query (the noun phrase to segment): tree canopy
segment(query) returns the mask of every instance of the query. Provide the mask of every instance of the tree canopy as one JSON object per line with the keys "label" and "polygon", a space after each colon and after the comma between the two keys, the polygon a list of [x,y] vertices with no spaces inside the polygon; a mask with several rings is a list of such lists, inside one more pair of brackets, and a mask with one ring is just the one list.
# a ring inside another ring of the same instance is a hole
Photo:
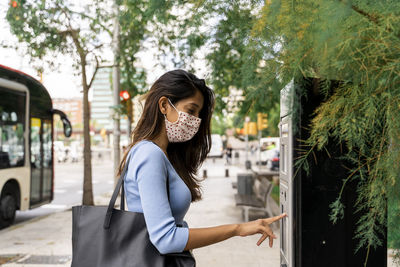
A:
{"label": "tree canopy", "polygon": [[82,80],[84,124],[84,174],[83,203],[89,205],[93,204],[93,199],[91,177],[91,166],[89,124],[90,118],[88,99],[88,93],[98,69],[102,67],[110,67],[110,58],[106,57],[112,46],[111,40],[113,25],[113,19],[117,17],[112,8],[115,3],[119,9],[118,20],[121,26],[119,48],[120,53],[117,60],[122,70],[121,80],[124,90],[128,90],[133,96],[144,89],[145,71],[136,67],[137,54],[143,47],[144,40],[153,36],[160,37],[156,41],[160,43],[168,43],[164,40],[174,39],[174,31],[170,29],[170,35],[157,34],[162,27],[167,25],[169,20],[173,20],[177,17],[171,14],[171,9],[177,8],[185,3],[160,0],[144,1],[123,0],[119,1],[102,1],[98,0],[86,2],[81,2],[54,0],[55,1],[12,0],[7,13],[7,19],[10,25],[11,31],[21,43],[27,44],[29,56],[40,64],[42,68],[47,67],[44,61],[55,68],[53,59],[60,54],[71,56],[74,60],[74,64]]}

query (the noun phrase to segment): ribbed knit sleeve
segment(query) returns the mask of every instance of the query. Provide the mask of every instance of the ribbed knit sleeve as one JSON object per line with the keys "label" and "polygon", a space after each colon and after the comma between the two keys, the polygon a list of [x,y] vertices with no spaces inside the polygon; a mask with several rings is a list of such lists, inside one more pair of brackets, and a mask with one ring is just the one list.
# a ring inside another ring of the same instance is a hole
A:
{"label": "ribbed knit sleeve", "polygon": [[128,177],[135,177],[138,187],[143,212],[147,228],[151,241],[161,254],[164,254],[183,251],[187,243],[189,235],[189,230],[185,227],[177,227],[171,209],[167,194],[166,181],[168,173],[164,155],[161,149],[150,143],[144,143],[130,158],[128,173]]}

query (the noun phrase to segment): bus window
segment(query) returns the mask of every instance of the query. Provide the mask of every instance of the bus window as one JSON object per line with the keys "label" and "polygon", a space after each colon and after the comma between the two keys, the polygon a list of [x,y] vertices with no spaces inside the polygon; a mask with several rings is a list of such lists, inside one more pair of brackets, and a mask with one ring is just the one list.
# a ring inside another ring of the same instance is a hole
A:
{"label": "bus window", "polygon": [[24,166],[25,146],[24,131],[26,97],[24,92],[12,92],[4,88],[0,88],[0,169],[15,167]]}
{"label": "bus window", "polygon": [[42,178],[41,180],[42,172],[42,166],[41,147],[40,143],[41,143],[40,137],[41,133],[41,119],[37,118],[31,118],[31,131],[30,135],[31,143],[31,193],[30,197],[31,205],[33,205],[41,201],[41,189],[40,191],[41,186]]}
{"label": "bus window", "polygon": [[30,196],[31,206],[33,206],[44,201],[52,199],[53,173],[53,165],[52,142],[52,121],[50,120],[35,118],[31,118],[31,190],[31,198]]}
{"label": "bus window", "polygon": [[43,129],[42,133],[43,147],[43,185],[42,190],[44,199],[50,199],[52,194],[53,170],[52,165],[53,167],[52,150],[52,125],[50,120],[42,120],[42,125]]}

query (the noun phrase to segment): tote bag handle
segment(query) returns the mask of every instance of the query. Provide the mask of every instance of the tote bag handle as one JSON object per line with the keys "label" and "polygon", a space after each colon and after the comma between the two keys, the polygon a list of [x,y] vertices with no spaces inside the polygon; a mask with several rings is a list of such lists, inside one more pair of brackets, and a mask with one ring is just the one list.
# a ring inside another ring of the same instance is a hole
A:
{"label": "tote bag handle", "polygon": [[105,228],[103,229],[108,229],[110,227],[111,219],[113,211],[118,194],[122,187],[121,195],[121,210],[125,210],[125,200],[124,191],[122,186],[124,181],[124,179],[127,169],[128,164],[131,154],[129,154],[126,160],[126,162],[123,170],[121,173],[120,178],[119,178],[108,206],[105,218],[103,227]]}

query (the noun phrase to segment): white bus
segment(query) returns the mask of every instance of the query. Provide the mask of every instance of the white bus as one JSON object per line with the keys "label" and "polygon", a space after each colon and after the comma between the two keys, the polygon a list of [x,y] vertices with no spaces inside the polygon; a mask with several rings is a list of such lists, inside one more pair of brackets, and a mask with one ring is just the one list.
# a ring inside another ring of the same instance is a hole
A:
{"label": "white bus", "polygon": [[224,151],[222,137],[218,134],[212,134],[211,136],[211,140],[212,142],[210,151],[207,157],[212,158],[217,158],[215,157],[221,158],[223,157]]}
{"label": "white bus", "polygon": [[44,86],[38,81],[25,73],[0,65],[0,229],[8,226],[13,223],[17,210],[27,210],[53,201],[54,181],[53,134],[53,114],[59,114],[64,125],[64,133],[68,138],[72,132],[71,124],[63,112],[52,108],[52,102],[49,94]]}

